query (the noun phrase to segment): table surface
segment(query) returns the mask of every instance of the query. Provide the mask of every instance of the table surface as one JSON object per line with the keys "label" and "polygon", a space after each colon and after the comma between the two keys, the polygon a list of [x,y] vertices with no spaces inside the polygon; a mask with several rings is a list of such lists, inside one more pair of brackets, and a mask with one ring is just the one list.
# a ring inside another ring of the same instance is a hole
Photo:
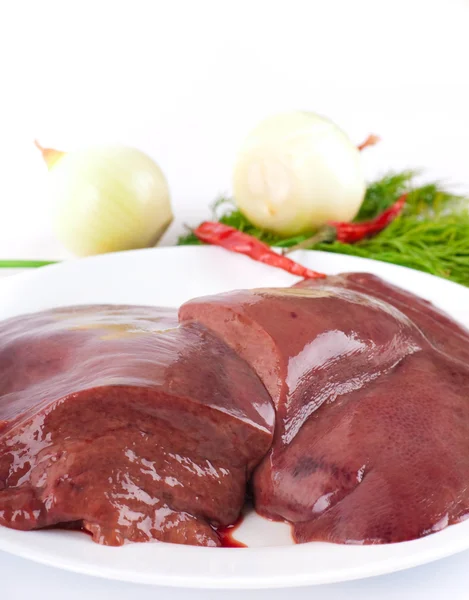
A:
{"label": "table surface", "polygon": [[[11,2],[3,7],[0,22],[0,55],[10,57],[0,65],[0,123],[0,258],[66,259],[69,255],[51,232],[47,193],[47,171],[31,141],[36,137],[44,144],[68,150],[93,143],[116,142],[136,146],[155,158],[167,176],[177,219],[162,243],[173,244],[184,222],[195,223],[208,214],[208,204],[220,193],[228,191],[235,151],[250,128],[269,113],[296,108],[316,111],[331,117],[358,143],[370,132],[382,135],[383,143],[362,155],[368,178],[389,170],[424,167],[426,178],[444,180],[468,192],[469,90],[467,79],[467,31],[469,8],[468,0],[394,0],[390,2],[335,0],[315,3],[303,0],[209,0],[137,1],[130,3],[84,1],[76,4],[46,0],[36,3]],[[1,553],[2,597],[24,600],[34,597],[52,600],[112,597],[116,600],[140,598],[238,598],[240,592],[221,592],[160,590],[80,576],[41,566]],[[447,594],[454,600],[466,598],[469,585],[469,551],[448,559],[402,573],[355,582],[326,586],[314,591],[323,598],[373,599],[402,598],[433,600]],[[243,598],[310,598],[311,590],[243,592]]]}

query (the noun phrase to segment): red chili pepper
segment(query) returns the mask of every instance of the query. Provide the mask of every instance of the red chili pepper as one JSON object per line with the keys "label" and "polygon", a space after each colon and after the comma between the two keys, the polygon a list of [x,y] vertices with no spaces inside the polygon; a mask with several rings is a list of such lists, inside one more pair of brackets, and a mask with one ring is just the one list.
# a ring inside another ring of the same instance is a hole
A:
{"label": "red chili pepper", "polygon": [[282,255],[278,254],[267,245],[256,238],[227,225],[217,222],[205,222],[195,229],[194,233],[198,239],[206,243],[220,246],[228,250],[246,255],[255,260],[284,270],[295,275],[305,278],[323,278],[327,276],[316,272],[305,267]]}
{"label": "red chili pepper", "polygon": [[285,254],[301,249],[310,248],[318,243],[338,241],[344,243],[351,244],[362,240],[378,233],[384,229],[402,212],[408,195],[404,194],[390,207],[372,220],[357,223],[335,222],[330,222],[313,236],[297,244],[288,248],[284,253]]}
{"label": "red chili pepper", "polygon": [[330,222],[329,225],[335,228],[336,232],[336,240],[343,243],[354,243],[368,237],[376,234],[384,229],[402,212],[408,195],[404,194],[390,207],[372,220],[364,222],[358,223]]}

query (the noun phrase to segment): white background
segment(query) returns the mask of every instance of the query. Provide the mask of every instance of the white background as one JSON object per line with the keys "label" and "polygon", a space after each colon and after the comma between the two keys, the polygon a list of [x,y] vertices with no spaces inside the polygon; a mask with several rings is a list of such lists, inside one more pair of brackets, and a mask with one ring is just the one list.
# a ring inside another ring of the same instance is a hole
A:
{"label": "white background", "polygon": [[[63,258],[67,256],[49,230],[47,199],[47,172],[31,140],[67,150],[97,142],[119,142],[137,146],[155,158],[169,179],[177,220],[165,243],[172,242],[182,222],[197,222],[217,193],[229,191],[234,153],[245,135],[258,120],[276,111],[298,108],[317,111],[331,117],[359,143],[370,131],[381,135],[384,143],[363,155],[369,178],[392,168],[423,167],[427,178],[443,179],[469,193],[469,2],[462,0],[203,0],[56,2],[0,1],[0,258]],[[456,600],[467,596],[469,553],[403,574],[321,590],[323,598],[372,598],[379,597],[440,598],[443,589]],[[0,571],[8,598],[47,598],[102,597],[108,592],[117,598],[153,597],[151,590],[109,584],[57,572],[0,555]],[[276,599],[294,595],[271,594]],[[209,599],[216,594],[198,594]]]}

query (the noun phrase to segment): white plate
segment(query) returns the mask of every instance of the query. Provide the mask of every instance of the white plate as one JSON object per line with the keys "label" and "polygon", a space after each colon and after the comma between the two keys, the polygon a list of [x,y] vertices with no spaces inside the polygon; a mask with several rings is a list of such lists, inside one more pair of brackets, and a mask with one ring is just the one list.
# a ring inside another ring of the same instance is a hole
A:
{"label": "white plate", "polygon": [[[128,545],[119,549],[95,545],[85,534],[61,531],[20,532],[0,527],[0,549],[47,564],[78,572],[120,580],[169,586],[201,588],[258,588],[299,586],[342,581],[392,572],[425,563],[469,548],[469,520],[416,541],[380,546],[351,546],[315,543],[292,546],[288,526],[268,522],[251,513],[238,531],[236,537],[250,546],[246,549],[220,549],[189,547],[158,543]],[[61,305],[109,302],[177,306],[192,297],[242,288],[292,285],[297,278],[218,248],[206,247],[180,247],[155,249],[101,256],[48,267],[0,281],[0,318]],[[314,252],[296,253],[295,258],[312,268],[332,274],[347,271],[366,271],[373,272],[432,301],[469,326],[469,289],[425,274],[392,265],[346,256]]]}

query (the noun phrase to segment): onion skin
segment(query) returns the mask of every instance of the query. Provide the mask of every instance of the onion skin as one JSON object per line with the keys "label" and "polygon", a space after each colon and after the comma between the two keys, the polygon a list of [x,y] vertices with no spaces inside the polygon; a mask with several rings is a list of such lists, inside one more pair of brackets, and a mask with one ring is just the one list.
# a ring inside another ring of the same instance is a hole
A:
{"label": "onion skin", "polygon": [[235,200],[241,212],[256,226],[286,237],[306,233],[331,221],[351,221],[356,215],[364,199],[366,184],[359,151],[351,141],[334,123],[314,113],[295,112],[276,115],[267,119],[251,132],[238,155],[233,177],[233,188]]}
{"label": "onion skin", "polygon": [[50,171],[55,165],[65,154],[63,151],[44,147],[40,144],[38,140],[34,140],[34,144],[41,153],[44,161]]}
{"label": "onion skin", "polygon": [[138,150],[122,146],[100,146],[76,151],[63,155],[50,171],[50,190],[54,214],[54,229],[58,238],[69,251],[78,256],[84,256],[154,246],[161,237],[173,219],[168,186],[162,171],[151,158]]}

